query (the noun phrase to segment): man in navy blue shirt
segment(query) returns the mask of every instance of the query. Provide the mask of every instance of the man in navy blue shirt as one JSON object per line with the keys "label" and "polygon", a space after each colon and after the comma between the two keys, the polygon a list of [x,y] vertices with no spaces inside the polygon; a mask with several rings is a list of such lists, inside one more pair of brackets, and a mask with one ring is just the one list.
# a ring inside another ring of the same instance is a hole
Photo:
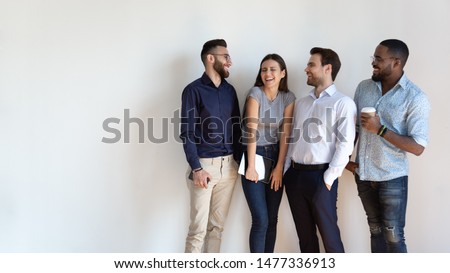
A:
{"label": "man in navy blue shirt", "polygon": [[205,67],[205,71],[202,76],[185,87],[182,94],[181,125],[181,132],[180,137],[183,141],[183,146],[189,166],[186,174],[187,182],[190,193],[190,224],[185,246],[185,252],[220,252],[221,235],[228,212],[235,183],[238,176],[236,161],[241,154],[240,143],[241,132],[240,125],[240,114],[239,105],[235,89],[225,80],[229,75],[229,69],[232,64],[226,42],[220,38],[205,43],[201,52],[201,59]]}

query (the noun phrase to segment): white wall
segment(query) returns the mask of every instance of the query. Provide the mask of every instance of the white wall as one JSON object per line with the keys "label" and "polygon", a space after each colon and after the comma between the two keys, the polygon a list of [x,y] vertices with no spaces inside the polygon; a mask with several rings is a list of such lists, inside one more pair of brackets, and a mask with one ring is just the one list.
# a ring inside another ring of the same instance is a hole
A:
{"label": "white wall", "polygon": [[[202,43],[213,38],[225,38],[234,62],[229,80],[236,87],[242,106],[245,94],[254,82],[260,61],[265,54],[275,52],[283,56],[287,62],[291,88],[299,98],[309,91],[303,71],[312,46],[330,47],[337,51],[343,64],[336,83],[341,91],[352,97],[357,84],[371,75],[370,56],[379,42],[387,38],[398,38],[407,42],[411,53],[406,68],[406,74],[428,94],[432,105],[429,147],[421,157],[411,156],[410,184],[406,234],[409,252],[450,252],[450,237],[445,235],[450,228],[450,181],[445,171],[450,160],[448,89],[446,82],[450,74],[449,0],[387,0],[370,1],[350,0],[210,1],[202,0],[141,1],[97,0],[0,0],[0,252],[183,252],[188,222],[188,191],[183,177],[187,166],[182,148],[171,124],[168,143],[156,144],[147,139],[139,144],[138,125],[131,124],[129,143],[104,144],[101,139],[114,137],[101,126],[106,118],[119,118],[121,123],[110,125],[124,133],[124,110],[129,109],[131,117],[154,120],[153,136],[162,137],[163,118],[171,118],[180,105],[182,88],[204,72],[199,56]],[[338,209],[343,241],[348,252],[369,252],[369,235],[364,213],[351,176],[346,172],[340,180]],[[223,239],[222,252],[248,252],[248,234],[251,217],[238,182]],[[280,212],[277,252],[299,252],[290,211],[284,197]]]}

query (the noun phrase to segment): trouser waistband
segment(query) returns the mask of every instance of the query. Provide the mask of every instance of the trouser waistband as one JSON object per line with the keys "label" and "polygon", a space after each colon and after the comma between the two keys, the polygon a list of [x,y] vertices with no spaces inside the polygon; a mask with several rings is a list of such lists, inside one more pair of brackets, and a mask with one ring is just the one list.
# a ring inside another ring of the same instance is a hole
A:
{"label": "trouser waistband", "polygon": [[232,161],[233,159],[233,154],[229,154],[231,155],[222,156],[211,158],[200,158],[201,161],[206,162],[210,162],[212,164],[225,162],[227,163]]}
{"label": "trouser waistband", "polygon": [[294,162],[295,161],[291,161],[291,166],[293,169],[305,171],[320,170],[324,170],[328,168],[329,166],[329,164],[328,163],[320,164],[307,165]]}

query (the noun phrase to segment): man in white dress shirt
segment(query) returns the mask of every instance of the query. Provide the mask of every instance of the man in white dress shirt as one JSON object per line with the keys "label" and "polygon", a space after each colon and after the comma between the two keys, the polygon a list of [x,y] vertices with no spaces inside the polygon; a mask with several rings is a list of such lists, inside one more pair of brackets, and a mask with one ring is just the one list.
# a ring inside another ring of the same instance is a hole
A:
{"label": "man in white dress shirt", "polygon": [[307,77],[307,84],[314,87],[309,95],[299,100],[295,108],[293,130],[285,165],[286,172],[283,179],[289,203],[296,227],[301,252],[308,253],[315,253],[320,252],[317,231],[318,227],[326,253],[343,253],[344,249],[337,221],[337,206],[338,178],[342,173],[353,150],[355,134],[356,106],[351,98],[337,91],[334,81],[341,65],[338,55],[331,49],[314,47],[310,52],[311,56],[305,70]]}

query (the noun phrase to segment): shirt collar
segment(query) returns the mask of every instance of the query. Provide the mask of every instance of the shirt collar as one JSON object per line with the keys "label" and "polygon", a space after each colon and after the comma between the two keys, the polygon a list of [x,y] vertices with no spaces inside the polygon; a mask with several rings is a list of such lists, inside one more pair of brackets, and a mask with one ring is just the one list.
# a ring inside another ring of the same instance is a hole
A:
{"label": "shirt collar", "polygon": [[[337,90],[335,85],[334,83],[331,85],[322,92],[321,93],[319,98],[323,97],[324,96],[329,96],[329,97],[333,96],[336,92]],[[312,89],[309,93],[309,95],[315,99],[317,99],[315,95],[315,89]]]}
{"label": "shirt collar", "polygon": [[407,78],[405,73],[404,72],[398,83],[396,84],[398,85],[404,90],[406,90],[407,84],[408,80],[409,82],[408,78]]}
{"label": "shirt collar", "polygon": [[219,86],[217,87],[215,85],[210,78],[206,73],[207,72],[204,72],[201,78],[201,82],[206,85],[208,85],[212,87],[217,88],[221,88],[227,84],[227,81],[223,78],[222,77],[221,82]]}
{"label": "shirt collar", "polygon": [[[408,78],[407,78],[405,73],[403,73],[402,77],[400,79],[396,84],[391,90],[397,89],[402,90],[406,90],[407,86],[408,81],[409,82]],[[377,81],[375,83],[377,86],[380,92],[381,92],[382,89],[381,82]],[[400,88],[397,88],[397,86],[400,86]]]}
{"label": "shirt collar", "polygon": [[204,72],[201,78],[202,83],[206,85],[213,85],[214,87],[214,84],[207,74],[205,73],[207,72]]}

